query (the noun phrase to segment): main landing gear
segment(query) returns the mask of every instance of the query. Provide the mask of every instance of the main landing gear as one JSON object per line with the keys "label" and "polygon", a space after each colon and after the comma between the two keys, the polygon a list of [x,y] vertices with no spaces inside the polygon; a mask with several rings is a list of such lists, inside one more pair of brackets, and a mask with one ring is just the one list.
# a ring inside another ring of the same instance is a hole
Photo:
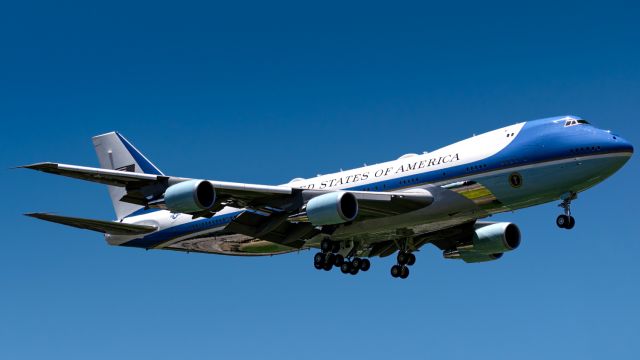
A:
{"label": "main landing gear", "polygon": [[564,197],[562,203],[557,206],[561,207],[564,211],[564,214],[558,216],[556,220],[556,225],[560,228],[568,229],[572,229],[575,225],[575,220],[573,216],[571,216],[571,201],[577,199],[577,194],[573,192]]}
{"label": "main landing gear", "polygon": [[339,267],[342,273],[347,274],[355,275],[360,271],[368,271],[371,265],[370,260],[365,258],[353,257],[349,256],[345,257],[339,253],[340,249],[340,242],[333,242],[328,239],[324,239],[321,243],[321,252],[316,253],[314,257],[314,267],[319,270],[323,269],[326,271],[330,271],[334,266]]}
{"label": "main landing gear", "polygon": [[405,250],[399,250],[397,257],[397,264],[391,267],[391,276],[395,278],[399,278],[406,279],[409,275],[409,266],[415,265],[416,258],[414,254]]}

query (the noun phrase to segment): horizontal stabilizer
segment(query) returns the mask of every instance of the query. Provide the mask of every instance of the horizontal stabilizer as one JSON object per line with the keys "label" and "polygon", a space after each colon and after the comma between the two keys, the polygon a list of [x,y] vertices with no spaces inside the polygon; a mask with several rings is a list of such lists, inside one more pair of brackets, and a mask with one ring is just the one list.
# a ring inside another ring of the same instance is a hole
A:
{"label": "horizontal stabilizer", "polygon": [[39,219],[83,229],[90,230],[115,235],[138,235],[152,232],[156,230],[156,226],[128,224],[117,222],[88,219],[62,216],[45,213],[29,213],[24,215]]}
{"label": "horizontal stabilizer", "polygon": [[75,178],[83,180],[96,182],[108,185],[124,187],[134,185],[138,183],[145,185],[165,177],[156,175],[123,171],[80,166],[47,162],[21,166],[17,168],[24,168]]}

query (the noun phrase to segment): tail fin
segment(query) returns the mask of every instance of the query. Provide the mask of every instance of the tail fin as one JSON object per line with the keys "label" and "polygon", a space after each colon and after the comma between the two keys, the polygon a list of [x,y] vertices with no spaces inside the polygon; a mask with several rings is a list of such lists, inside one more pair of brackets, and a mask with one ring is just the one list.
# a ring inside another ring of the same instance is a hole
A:
{"label": "tail fin", "polygon": [[[116,132],[111,132],[105,134],[96,136],[92,138],[95,150],[98,157],[101,168],[115,170],[158,175],[164,174],[126,139],[120,134]],[[113,204],[114,209],[119,220],[143,207],[137,205],[120,201],[120,200],[126,193],[126,189],[120,187],[108,186],[109,193]]]}

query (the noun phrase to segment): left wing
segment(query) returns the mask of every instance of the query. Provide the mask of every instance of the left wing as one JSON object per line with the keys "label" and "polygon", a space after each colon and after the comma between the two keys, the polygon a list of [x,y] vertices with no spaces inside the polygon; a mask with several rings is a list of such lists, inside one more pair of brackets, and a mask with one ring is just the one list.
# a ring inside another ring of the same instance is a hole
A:
{"label": "left wing", "polygon": [[[146,206],[151,206],[154,200],[160,199],[169,186],[192,179],[188,178],[176,177],[97,168],[46,162],[20,166],[20,167],[73,178],[114,186],[126,188],[127,193],[120,201]],[[246,207],[255,202],[261,203],[260,199],[268,199],[275,200],[279,197],[292,195],[294,191],[292,187],[248,184],[216,181],[210,181],[214,187],[220,200],[233,202],[237,207]]]}
{"label": "left wing", "polygon": [[[20,167],[73,178],[126,188],[126,195],[119,200],[148,207],[153,207],[162,197],[167,188],[178,183],[194,179],[97,168],[47,162],[21,166]],[[305,201],[313,197],[327,193],[334,190],[306,190],[289,187],[216,181],[209,180],[216,192],[219,202],[224,206],[247,207],[272,213],[274,209],[281,211],[294,211],[302,206]],[[382,192],[348,191],[354,194],[362,211],[362,216],[373,217],[394,215],[413,210],[429,205],[433,200],[432,194],[425,190],[420,192]]]}

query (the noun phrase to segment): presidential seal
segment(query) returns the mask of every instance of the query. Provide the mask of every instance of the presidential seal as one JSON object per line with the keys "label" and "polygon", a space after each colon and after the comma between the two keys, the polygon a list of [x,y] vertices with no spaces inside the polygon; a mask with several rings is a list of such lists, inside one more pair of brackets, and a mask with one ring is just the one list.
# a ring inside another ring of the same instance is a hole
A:
{"label": "presidential seal", "polygon": [[518,188],[521,187],[523,182],[522,177],[519,173],[513,173],[509,175],[509,181],[510,185],[514,188]]}

